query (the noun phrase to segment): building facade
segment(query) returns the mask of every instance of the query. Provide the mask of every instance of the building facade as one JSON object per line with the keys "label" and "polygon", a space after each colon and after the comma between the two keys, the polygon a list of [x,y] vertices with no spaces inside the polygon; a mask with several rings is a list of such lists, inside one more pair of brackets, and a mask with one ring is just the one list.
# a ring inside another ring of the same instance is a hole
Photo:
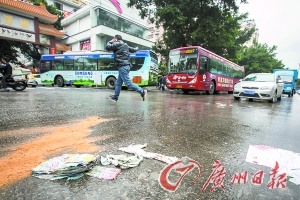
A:
{"label": "building facade", "polygon": [[92,51],[97,50],[105,51],[106,43],[112,39],[117,34],[121,35],[127,44],[134,47],[139,47],[139,49],[151,49],[153,42],[149,41],[148,38],[149,33],[147,20],[143,20],[139,15],[139,10],[127,7],[128,0],[90,0],[89,3],[67,17],[63,19],[61,23],[67,36],[63,40],[66,45],[71,45],[73,51],[84,50],[88,50]]}
{"label": "building facade", "polygon": [[47,2],[49,5],[53,5],[55,7],[59,10],[63,12],[64,12],[65,17],[69,16],[70,15],[78,10],[83,7],[89,4],[89,0],[47,0]]}
{"label": "building facade", "polygon": [[[249,29],[257,27],[256,26],[256,24],[254,19],[247,19],[249,20],[245,20],[241,23],[241,27],[243,30],[247,28]],[[253,34],[251,38],[244,44],[249,47],[253,45],[253,41],[254,39],[258,41],[259,36],[259,32],[257,29]]]}
{"label": "building facade", "polygon": [[25,0],[0,0],[0,27],[2,31],[0,33],[0,38],[4,39],[30,43],[34,44],[39,49],[41,54],[48,54],[52,52],[61,51],[66,51],[71,49],[64,44],[60,41],[64,37],[64,33],[57,30],[52,24],[56,22],[59,16],[51,14],[47,11],[45,6],[41,2],[40,6],[36,6],[29,2]]}

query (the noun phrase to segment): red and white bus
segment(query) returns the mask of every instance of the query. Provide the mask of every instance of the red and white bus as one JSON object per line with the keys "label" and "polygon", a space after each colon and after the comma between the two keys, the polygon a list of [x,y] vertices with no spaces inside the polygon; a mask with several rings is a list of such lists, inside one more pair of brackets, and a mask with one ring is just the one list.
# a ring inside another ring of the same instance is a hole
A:
{"label": "red and white bus", "polygon": [[199,46],[191,46],[189,47],[183,47],[171,50],[169,54],[168,71],[166,87],[170,89],[181,89],[183,93],[187,93],[190,91],[206,91],[207,94],[212,94],[216,93],[220,91],[226,91],[232,95],[234,86],[238,81],[244,77],[244,67],[236,64],[203,48]]}

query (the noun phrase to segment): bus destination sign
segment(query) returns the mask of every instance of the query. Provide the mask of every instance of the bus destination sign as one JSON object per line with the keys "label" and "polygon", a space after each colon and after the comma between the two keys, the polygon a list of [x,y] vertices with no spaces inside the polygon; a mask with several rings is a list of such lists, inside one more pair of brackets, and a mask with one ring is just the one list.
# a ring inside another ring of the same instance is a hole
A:
{"label": "bus destination sign", "polygon": [[172,55],[187,54],[193,54],[199,52],[197,50],[199,49],[196,48],[193,48],[189,49],[184,49],[172,51],[170,53],[171,57]]}
{"label": "bus destination sign", "polygon": [[180,54],[192,54],[197,52],[197,49],[195,48],[191,49],[184,49],[180,50]]}

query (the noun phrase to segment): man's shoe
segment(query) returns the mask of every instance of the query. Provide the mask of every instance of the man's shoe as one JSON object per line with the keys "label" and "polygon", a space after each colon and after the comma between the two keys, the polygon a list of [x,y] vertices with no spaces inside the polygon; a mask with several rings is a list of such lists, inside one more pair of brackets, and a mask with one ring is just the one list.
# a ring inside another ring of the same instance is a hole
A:
{"label": "man's shoe", "polygon": [[118,99],[113,96],[114,95],[109,95],[108,98],[109,99],[114,102],[117,102]]}
{"label": "man's shoe", "polygon": [[147,94],[147,90],[143,90],[143,94],[141,95],[143,99],[143,102],[146,98]]}

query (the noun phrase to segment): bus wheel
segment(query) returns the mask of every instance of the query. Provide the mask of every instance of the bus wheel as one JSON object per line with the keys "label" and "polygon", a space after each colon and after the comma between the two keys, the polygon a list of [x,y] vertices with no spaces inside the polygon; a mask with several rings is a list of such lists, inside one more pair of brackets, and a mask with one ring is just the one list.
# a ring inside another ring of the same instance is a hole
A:
{"label": "bus wheel", "polygon": [[110,89],[114,89],[115,88],[116,80],[114,77],[109,77],[106,81],[107,88]]}
{"label": "bus wheel", "polygon": [[189,90],[183,89],[181,89],[184,94],[188,94],[189,92]]}
{"label": "bus wheel", "polygon": [[56,79],[56,81],[55,81],[57,86],[60,87],[64,87],[64,80],[62,76],[58,76]]}
{"label": "bus wheel", "polygon": [[121,90],[127,90],[129,88],[125,86],[123,86],[122,85]]}
{"label": "bus wheel", "polygon": [[76,88],[79,88],[83,85],[75,85]]}
{"label": "bus wheel", "polygon": [[228,94],[233,94],[233,91],[228,91]]}
{"label": "bus wheel", "polygon": [[235,100],[240,100],[240,97],[234,97]]}
{"label": "bus wheel", "polygon": [[206,91],[206,94],[213,95],[215,91],[215,84],[212,80],[210,83],[209,90]]}

